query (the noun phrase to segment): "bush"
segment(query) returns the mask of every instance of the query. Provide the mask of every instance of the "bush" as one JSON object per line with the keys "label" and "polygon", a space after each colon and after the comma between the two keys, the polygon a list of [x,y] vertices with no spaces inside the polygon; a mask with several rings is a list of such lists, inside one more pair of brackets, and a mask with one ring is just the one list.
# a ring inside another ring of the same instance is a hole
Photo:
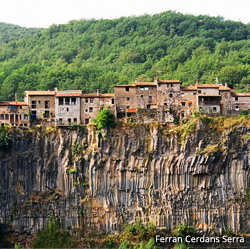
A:
{"label": "bush", "polygon": [[248,116],[249,115],[249,111],[247,110],[242,110],[240,113],[240,115],[244,116]]}
{"label": "bush", "polygon": [[183,239],[187,236],[189,235],[193,237],[199,236],[198,235],[198,234],[194,227],[184,224],[183,225],[179,225],[174,231],[174,236],[177,237],[182,237]]}
{"label": "bush", "polygon": [[97,124],[97,130],[106,129],[112,128],[115,127],[114,116],[110,110],[108,109],[104,109],[100,110],[95,120],[95,121]]}
{"label": "bush", "polygon": [[44,230],[40,231],[35,239],[33,244],[33,248],[70,248],[75,245],[72,242],[70,235],[67,231],[60,229],[60,224],[53,219],[51,218],[46,226]]}
{"label": "bush", "polygon": [[3,130],[0,130],[0,150],[7,152],[11,150],[12,145],[12,141],[5,129],[1,129]]}

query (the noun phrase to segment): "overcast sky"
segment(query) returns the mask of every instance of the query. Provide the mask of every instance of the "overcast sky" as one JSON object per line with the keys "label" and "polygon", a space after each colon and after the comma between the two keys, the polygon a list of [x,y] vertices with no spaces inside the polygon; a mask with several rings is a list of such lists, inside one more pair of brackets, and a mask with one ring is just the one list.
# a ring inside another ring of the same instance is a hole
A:
{"label": "overcast sky", "polygon": [[222,16],[226,19],[241,21],[245,23],[250,23],[250,0],[166,0],[0,0],[0,22],[3,22],[15,24],[26,27],[48,27],[53,24],[61,24],[66,23],[71,20],[88,19],[94,18],[98,19],[103,18],[107,18],[111,19],[125,16],[160,13],[169,10],[177,11],[182,13],[199,15],[200,14],[206,14],[212,16]]}

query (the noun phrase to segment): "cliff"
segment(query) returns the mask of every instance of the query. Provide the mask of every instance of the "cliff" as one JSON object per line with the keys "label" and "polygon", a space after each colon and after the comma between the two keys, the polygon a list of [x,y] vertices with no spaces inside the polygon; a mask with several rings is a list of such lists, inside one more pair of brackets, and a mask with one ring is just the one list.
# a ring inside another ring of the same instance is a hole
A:
{"label": "cliff", "polygon": [[144,223],[151,221],[155,223],[158,229],[170,232],[175,226],[181,223],[190,224],[205,232],[212,231],[220,233],[224,232],[228,229],[235,232],[250,232],[248,185],[249,181],[250,124],[247,118],[214,118],[200,117],[189,120],[186,124],[170,130],[163,126],[157,124],[141,125],[118,124],[116,128],[108,132],[97,133],[92,125],[86,131],[48,128],[45,130],[38,128],[31,130],[12,130],[9,134],[14,143],[9,153],[1,152],[0,161],[0,221],[8,231],[13,231],[21,233],[31,233],[43,228],[49,217],[57,217],[65,228],[78,228],[84,231],[103,231],[112,232],[122,230],[124,224],[133,222],[139,219]]}

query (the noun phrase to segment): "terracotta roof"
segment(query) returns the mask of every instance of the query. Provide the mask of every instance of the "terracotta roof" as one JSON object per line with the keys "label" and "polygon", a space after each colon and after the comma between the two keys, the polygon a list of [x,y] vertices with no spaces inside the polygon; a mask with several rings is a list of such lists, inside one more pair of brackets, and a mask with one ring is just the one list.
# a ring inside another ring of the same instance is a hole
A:
{"label": "terracotta roof", "polygon": [[156,86],[157,84],[153,82],[136,82],[132,83],[134,86]]}
{"label": "terracotta roof", "polygon": [[114,97],[114,93],[103,93],[99,95],[101,96],[99,97],[103,97],[110,98]]}
{"label": "terracotta roof", "polygon": [[136,108],[129,108],[131,109],[127,109],[127,113],[133,113],[137,112]]}
{"label": "terracotta roof", "polygon": [[250,97],[250,93],[236,93],[232,92],[232,96],[237,97]]}
{"label": "terracotta roof", "polygon": [[56,97],[62,97],[67,96],[71,97],[69,96],[76,97],[80,97],[82,94],[82,90],[67,90],[63,91],[57,91],[56,93]]}
{"label": "terracotta roof", "polygon": [[223,85],[219,85],[219,90],[228,91],[232,90],[230,88]]}
{"label": "terracotta roof", "polygon": [[160,80],[159,79],[158,84],[165,83],[179,83],[180,85],[181,81],[179,80]]}
{"label": "terracotta roof", "polygon": [[190,85],[192,86],[181,86],[181,90],[188,91],[192,91],[197,90],[197,86],[196,86]]}
{"label": "terracotta roof", "polygon": [[51,95],[51,96],[55,95],[55,91],[25,91],[25,93],[27,93],[29,95],[40,95],[38,96],[43,95]]}
{"label": "terracotta roof", "polygon": [[29,105],[25,102],[21,102],[7,101],[0,101],[0,105],[3,106],[11,106],[9,105],[16,106],[27,106]]}
{"label": "terracotta roof", "polygon": [[135,87],[135,85],[117,85],[114,87]]}
{"label": "terracotta roof", "polygon": [[195,86],[197,86],[197,88],[219,88],[219,85],[217,84],[199,84]]}

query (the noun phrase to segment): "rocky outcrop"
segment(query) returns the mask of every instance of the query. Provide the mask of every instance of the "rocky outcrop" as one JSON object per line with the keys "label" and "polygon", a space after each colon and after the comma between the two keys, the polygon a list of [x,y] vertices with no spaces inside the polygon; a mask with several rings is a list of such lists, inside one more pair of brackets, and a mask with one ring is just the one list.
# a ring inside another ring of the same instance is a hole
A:
{"label": "rocky outcrop", "polygon": [[0,221],[10,230],[18,232],[35,232],[44,227],[49,217],[53,216],[59,219],[65,228],[71,227],[89,231],[115,231],[122,230],[124,224],[134,222],[139,219],[144,223],[154,222],[158,229],[170,231],[177,225],[181,223],[190,224],[206,232],[211,231],[221,233],[227,229],[236,232],[250,232],[249,206],[246,196],[250,176],[249,161],[250,144],[249,133],[250,129],[243,125],[221,132],[210,132],[200,120],[192,132],[181,131],[177,132],[155,125],[129,127],[124,125],[109,132],[96,134],[95,130],[90,126],[88,131],[58,129],[54,130],[17,130],[10,133],[13,143],[12,150],[7,154],[1,152],[0,163]]}

